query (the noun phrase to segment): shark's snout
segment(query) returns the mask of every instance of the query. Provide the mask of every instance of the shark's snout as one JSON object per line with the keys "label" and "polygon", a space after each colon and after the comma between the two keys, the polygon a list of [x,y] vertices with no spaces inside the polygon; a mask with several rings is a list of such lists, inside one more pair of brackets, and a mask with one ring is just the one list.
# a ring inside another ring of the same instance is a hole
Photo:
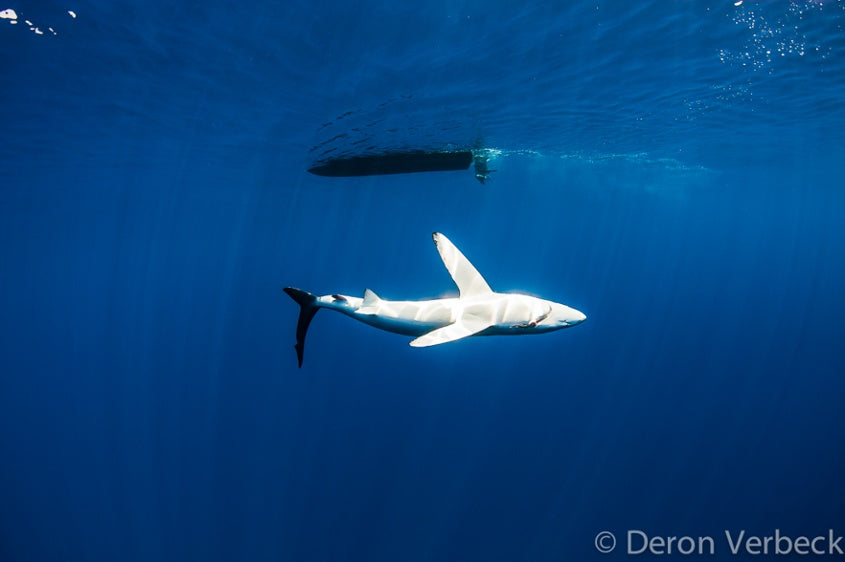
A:
{"label": "shark's snout", "polygon": [[557,329],[575,326],[586,320],[585,314],[573,308],[557,303],[552,303],[553,310],[546,322],[545,325],[553,329]]}
{"label": "shark's snout", "polygon": [[585,321],[587,317],[584,313],[573,309],[573,315],[568,319],[567,324],[569,326],[574,326],[579,324]]}

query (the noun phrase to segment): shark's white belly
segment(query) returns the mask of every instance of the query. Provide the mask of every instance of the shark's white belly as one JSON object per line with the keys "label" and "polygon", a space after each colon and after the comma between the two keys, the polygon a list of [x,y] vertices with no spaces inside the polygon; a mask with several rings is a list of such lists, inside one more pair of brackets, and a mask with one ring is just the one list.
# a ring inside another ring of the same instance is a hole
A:
{"label": "shark's white belly", "polygon": [[396,301],[380,300],[376,306],[370,307],[345,307],[340,311],[357,320],[380,329],[396,333],[413,336],[419,336],[433,330],[454,323],[456,316],[456,309],[459,299],[451,298],[425,301]]}
{"label": "shark's white belly", "polygon": [[451,324],[461,317],[474,317],[484,320],[490,327],[483,332],[485,335],[523,332],[524,323],[541,313],[536,304],[537,300],[523,295],[491,294],[482,298],[471,298],[467,299],[451,298],[421,301],[399,301],[379,300],[375,306],[363,306],[362,299],[344,296],[344,300],[327,303],[327,307],[343,313],[359,321],[380,329],[405,335],[418,336]]}

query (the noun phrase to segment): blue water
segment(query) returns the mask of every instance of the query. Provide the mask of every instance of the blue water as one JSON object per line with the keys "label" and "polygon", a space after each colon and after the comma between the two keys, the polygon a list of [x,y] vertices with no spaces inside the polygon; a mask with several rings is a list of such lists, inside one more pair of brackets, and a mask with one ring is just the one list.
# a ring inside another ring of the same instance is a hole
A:
{"label": "blue water", "polygon": [[[0,560],[291,560],[580,560],[601,558],[592,542],[598,532],[641,529],[652,535],[716,535],[718,559],[729,559],[723,530],[799,534],[845,533],[845,409],[845,188],[845,2],[549,2],[523,8],[512,2],[286,2],[256,6],[227,3],[8,2],[21,23],[0,20],[0,471]],[[455,291],[430,239],[432,230],[446,232],[498,291],[525,291],[584,310],[589,321],[570,330],[528,338],[476,338],[429,349],[410,349],[408,340],[324,311],[311,326],[304,367],[298,371],[293,347],[297,308],[281,287],[360,295],[368,286],[387,299],[431,298]],[[315,177],[304,170],[320,158],[378,149],[475,147],[494,149],[493,178],[482,187],[468,171],[346,179]]]}

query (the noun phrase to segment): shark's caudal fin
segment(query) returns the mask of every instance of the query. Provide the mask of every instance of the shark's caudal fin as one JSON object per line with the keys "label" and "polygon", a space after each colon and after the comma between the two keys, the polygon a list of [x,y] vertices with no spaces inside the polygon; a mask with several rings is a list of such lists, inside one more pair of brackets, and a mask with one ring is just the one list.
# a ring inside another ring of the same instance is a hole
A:
{"label": "shark's caudal fin", "polygon": [[448,238],[441,233],[435,232],[432,237],[444,264],[459,289],[461,298],[493,292],[488,284],[476,269]]}
{"label": "shark's caudal fin", "polygon": [[301,307],[297,325],[295,350],[296,349],[299,367],[301,368],[303,360],[305,339],[307,331],[312,319],[319,309],[316,303],[316,296],[310,293],[291,287],[285,287],[284,290],[292,299],[298,303]]}

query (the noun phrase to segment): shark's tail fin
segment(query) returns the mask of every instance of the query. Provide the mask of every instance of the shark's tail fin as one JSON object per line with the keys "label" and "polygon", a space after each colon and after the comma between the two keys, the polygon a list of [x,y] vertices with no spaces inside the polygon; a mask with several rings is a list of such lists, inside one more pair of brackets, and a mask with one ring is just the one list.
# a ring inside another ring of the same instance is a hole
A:
{"label": "shark's tail fin", "polygon": [[318,298],[310,293],[291,287],[285,287],[284,290],[292,299],[298,303],[301,307],[296,331],[296,342],[295,347],[297,354],[299,368],[301,368],[303,360],[305,339],[308,328],[314,316],[319,309],[316,303]]}

